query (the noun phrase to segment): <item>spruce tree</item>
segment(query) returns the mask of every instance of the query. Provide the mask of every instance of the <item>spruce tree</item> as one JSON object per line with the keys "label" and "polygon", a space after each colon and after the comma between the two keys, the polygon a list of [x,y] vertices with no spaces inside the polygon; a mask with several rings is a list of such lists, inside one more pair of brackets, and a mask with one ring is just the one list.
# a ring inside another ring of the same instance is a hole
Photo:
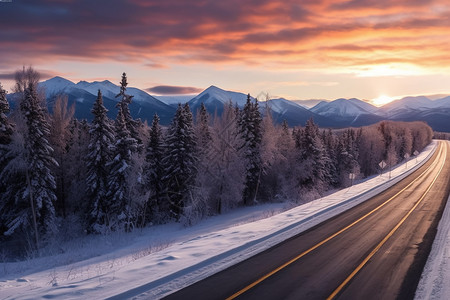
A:
{"label": "spruce tree", "polygon": [[119,229],[123,228],[128,231],[132,228],[131,204],[130,193],[127,179],[130,174],[130,170],[132,166],[132,154],[136,149],[136,140],[132,138],[126,125],[126,121],[121,106],[118,107],[118,113],[115,124],[116,140],[113,153],[113,159],[108,165],[110,169],[110,173],[108,177],[108,192],[107,197],[111,200],[110,212],[115,224],[110,224],[112,229]]}
{"label": "spruce tree", "polygon": [[164,144],[162,130],[159,124],[160,119],[158,115],[155,113],[150,130],[150,137],[146,152],[146,166],[144,170],[147,184],[150,192],[146,207],[146,222],[150,222],[150,221],[158,223],[163,222],[164,214],[169,211],[168,205],[164,201],[164,186],[163,184],[164,168],[162,161],[164,156]]}
{"label": "spruce tree", "polygon": [[23,95],[20,104],[20,112],[25,122],[24,143],[24,149],[25,169],[26,180],[20,189],[16,191],[21,197],[20,201],[24,204],[16,205],[22,209],[26,208],[25,202],[29,204],[27,211],[27,218],[25,219],[22,211],[15,214],[16,218],[10,221],[8,225],[9,229],[7,234],[12,233],[15,229],[32,224],[37,246],[39,249],[39,236],[47,237],[53,235],[58,231],[54,204],[56,200],[55,190],[56,188],[56,182],[51,170],[54,165],[58,165],[52,156],[53,150],[49,143],[50,127],[46,113],[45,102],[40,99],[37,92],[38,73],[29,67],[25,74],[29,79],[24,86]]}
{"label": "spruce tree", "polygon": [[300,160],[301,168],[303,171],[302,177],[300,181],[300,185],[308,190],[314,189],[320,193],[325,189],[328,176],[328,171],[326,167],[326,163],[328,159],[321,140],[318,127],[311,118],[307,122],[303,131],[300,142],[301,143],[300,152]]}
{"label": "spruce tree", "polygon": [[196,166],[197,160],[195,135],[193,125],[193,118],[188,105],[183,106],[179,105],[171,124],[168,129],[166,140],[166,155],[163,161],[166,173],[164,179],[167,189],[167,197],[169,201],[169,208],[172,217],[179,221],[187,200],[190,198],[195,179],[197,170]]}
{"label": "spruce tree", "polygon": [[240,121],[240,129],[243,142],[242,146],[243,150],[246,167],[246,177],[243,195],[243,201],[245,205],[252,204],[255,200],[260,181],[262,169],[262,163],[260,150],[262,138],[262,131],[261,126],[262,120],[258,105],[258,101],[252,102],[251,99],[250,94],[248,94],[246,103],[242,111]]}
{"label": "spruce tree", "polygon": [[127,85],[128,85],[126,73],[124,71],[120,84],[120,92],[116,95],[116,99],[120,97],[120,102],[116,105],[121,107],[122,112],[125,122],[127,129],[130,133],[131,137],[135,139],[137,144],[136,145],[136,150],[141,151],[143,147],[142,139],[140,137],[139,131],[138,129],[140,125],[140,121],[134,120],[130,112],[129,106],[132,102],[133,96],[126,93]]}
{"label": "spruce tree", "polygon": [[0,83],[0,147],[2,147],[2,145],[6,145],[10,143],[12,134],[13,132],[13,128],[11,124],[8,119],[7,115],[10,111],[10,107],[8,101],[6,97],[6,89],[5,91]]}
{"label": "spruce tree", "polygon": [[107,164],[112,160],[112,149],[115,139],[114,133],[110,120],[107,116],[107,110],[103,104],[103,99],[100,89],[92,110],[94,118],[90,126],[89,134],[90,134],[87,159],[86,163],[87,167],[86,181],[87,189],[86,193],[89,199],[87,221],[88,232],[93,232],[100,233],[108,230],[111,222],[111,208],[112,204],[110,200],[107,196],[108,188],[108,177],[110,173]]}
{"label": "spruce tree", "polygon": [[209,115],[203,102],[202,101],[199,111],[197,115],[196,130],[196,135],[197,135],[199,151],[202,152],[206,152],[212,139],[211,134],[209,127]]}

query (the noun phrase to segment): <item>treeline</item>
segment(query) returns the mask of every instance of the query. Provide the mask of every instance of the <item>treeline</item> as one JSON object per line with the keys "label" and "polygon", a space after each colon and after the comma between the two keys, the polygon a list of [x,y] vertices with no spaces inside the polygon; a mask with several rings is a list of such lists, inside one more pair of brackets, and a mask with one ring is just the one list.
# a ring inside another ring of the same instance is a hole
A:
{"label": "treeline", "polygon": [[273,124],[269,107],[264,108],[264,118],[258,102],[249,97],[243,109],[227,104],[221,116],[210,116],[203,105],[194,117],[187,103],[179,106],[168,128],[161,128],[157,114],[149,125],[133,119],[128,107],[133,98],[127,94],[127,76],[123,73],[117,106],[118,112],[115,120],[108,119],[100,90],[92,109],[93,119],[91,123],[73,118],[75,108],[67,106],[67,99],[62,96],[55,101],[52,116],[48,113],[44,97],[38,89],[39,74],[30,68],[17,72],[15,92],[19,95],[15,111],[10,113],[5,91],[0,87],[0,240],[24,240],[38,248],[50,238],[69,228],[90,234],[121,230],[129,231],[134,228],[174,221],[190,224],[206,216],[219,214],[236,207],[268,201],[290,201],[301,203],[318,197],[330,189],[350,186],[349,173],[361,178],[380,172],[379,164],[383,159],[389,168],[416,151],[421,151],[431,140],[433,132],[425,123],[384,122],[360,129],[322,130],[310,119],[305,126],[291,129],[286,122],[280,125]]}

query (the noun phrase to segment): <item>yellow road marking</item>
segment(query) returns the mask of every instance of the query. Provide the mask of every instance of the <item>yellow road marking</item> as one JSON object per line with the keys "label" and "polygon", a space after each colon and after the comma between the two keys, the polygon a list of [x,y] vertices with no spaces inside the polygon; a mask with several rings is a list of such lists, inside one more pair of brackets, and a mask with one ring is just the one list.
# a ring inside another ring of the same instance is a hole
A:
{"label": "yellow road marking", "polygon": [[367,263],[386,242],[398,229],[405,221],[410,215],[417,207],[428,193],[432,187],[439,176],[445,164],[446,154],[445,152],[444,160],[438,173],[430,185],[421,197],[405,216],[401,220],[371,252],[361,263],[341,284],[326,300],[330,300],[337,296],[337,295],[347,284],[351,280]]}
{"label": "yellow road marking", "polygon": [[[409,184],[393,196],[377,207],[349,225],[340,230],[317,244],[302,253],[270,272],[260,278],[254,282],[235,293],[225,300],[230,300],[234,299],[252,288],[273,275],[296,261],[329,241],[347,230],[377,211],[390,202],[403,192],[424,175],[434,164],[434,161],[426,170]],[[442,147],[440,147],[439,152],[442,152]]]}

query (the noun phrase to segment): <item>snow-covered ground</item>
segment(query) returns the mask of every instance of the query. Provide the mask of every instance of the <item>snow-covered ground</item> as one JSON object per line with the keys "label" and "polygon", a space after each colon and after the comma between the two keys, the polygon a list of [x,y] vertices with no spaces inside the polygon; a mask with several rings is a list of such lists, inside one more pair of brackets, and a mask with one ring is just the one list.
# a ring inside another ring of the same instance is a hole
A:
{"label": "snow-covered ground", "polygon": [[[245,259],[348,209],[364,201],[402,179],[425,161],[435,151],[435,141],[416,157],[389,172],[373,177],[358,184],[314,201],[289,209],[282,204],[271,204],[240,209],[220,216],[210,218],[192,227],[184,228],[179,224],[170,224],[148,228],[133,234],[120,234],[97,238],[86,245],[77,245],[78,250],[68,249],[63,253],[50,257],[22,262],[0,264],[0,299],[69,299],[84,298],[95,299],[111,297],[118,295],[117,300],[146,293],[135,298],[159,298],[215,273]],[[92,256],[86,260],[79,257]]]}
{"label": "snow-covered ground", "polygon": [[[415,299],[421,300],[442,299],[450,299],[450,215],[450,205],[447,205],[442,216],[434,242],[420,281],[416,291]],[[450,195],[447,202],[447,204],[450,200]]]}

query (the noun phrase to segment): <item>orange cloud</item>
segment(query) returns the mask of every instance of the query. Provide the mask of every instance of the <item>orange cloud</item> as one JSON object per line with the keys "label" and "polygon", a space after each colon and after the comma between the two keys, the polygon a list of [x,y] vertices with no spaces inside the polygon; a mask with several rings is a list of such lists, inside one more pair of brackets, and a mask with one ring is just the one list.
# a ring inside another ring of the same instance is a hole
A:
{"label": "orange cloud", "polygon": [[305,68],[324,69],[362,67],[369,65],[401,63],[414,65],[425,68],[447,68],[449,60],[446,55],[450,49],[450,5],[444,1],[400,0],[303,1],[285,0],[218,1],[214,0],[190,1],[167,0],[163,1],[128,0],[124,1],[39,1],[17,1],[0,9],[0,17],[6,26],[0,33],[0,69],[16,68],[25,62],[34,64],[44,61],[72,60],[89,61],[116,61],[136,63],[152,68],[164,68],[170,64],[206,63],[211,64],[226,64],[233,62],[251,65],[259,64],[273,68]]}

